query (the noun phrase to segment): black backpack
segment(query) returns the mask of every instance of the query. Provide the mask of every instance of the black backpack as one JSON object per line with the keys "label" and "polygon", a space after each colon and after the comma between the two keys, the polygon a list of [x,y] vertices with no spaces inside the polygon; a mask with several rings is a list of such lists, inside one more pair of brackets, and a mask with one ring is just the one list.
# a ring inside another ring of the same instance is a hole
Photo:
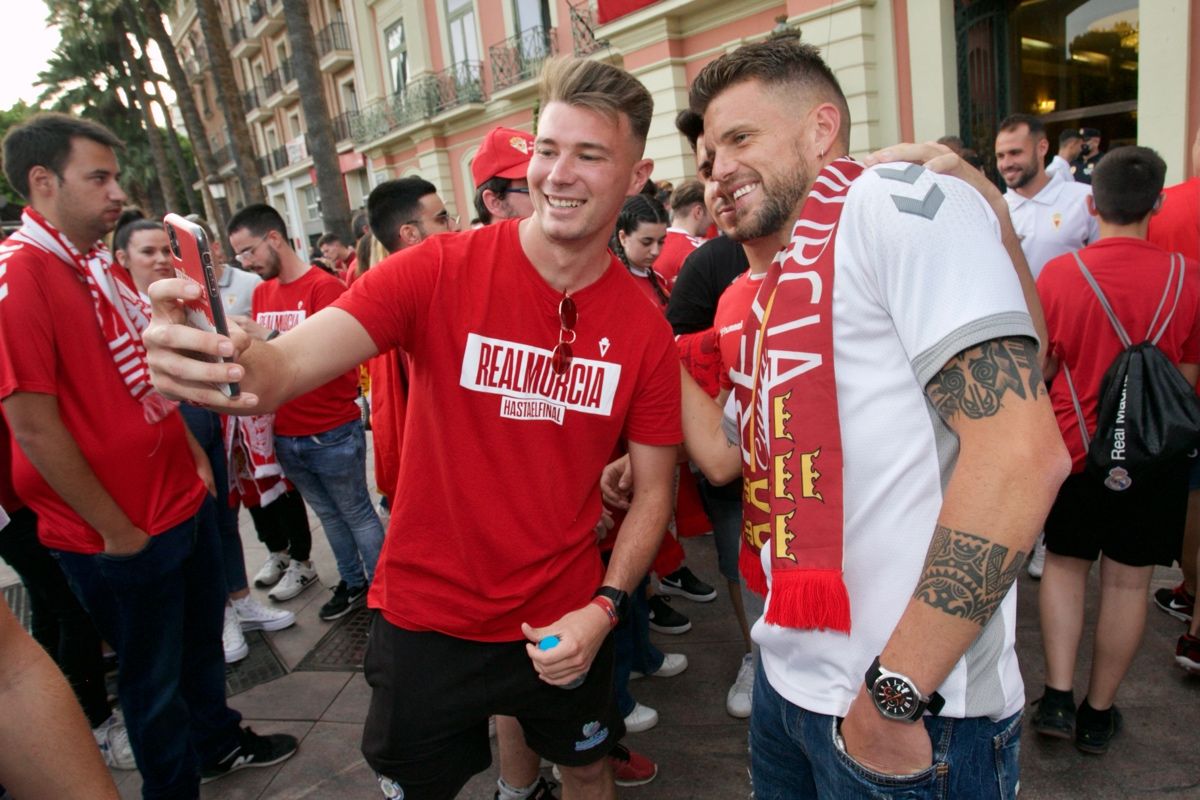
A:
{"label": "black backpack", "polygon": [[[1111,490],[1119,492],[1152,478],[1163,470],[1178,465],[1200,440],[1200,403],[1194,389],[1157,345],[1171,321],[1184,285],[1185,269],[1182,255],[1173,254],[1166,287],[1144,342],[1134,345],[1099,286],[1076,252],[1078,267],[1104,309],[1113,328],[1125,349],[1114,359],[1103,378],[1098,399],[1096,432],[1089,437],[1083,412],[1068,369],[1064,362],[1063,369],[1079,423],[1089,469]],[[1169,301],[1170,307],[1160,326],[1158,321]]]}

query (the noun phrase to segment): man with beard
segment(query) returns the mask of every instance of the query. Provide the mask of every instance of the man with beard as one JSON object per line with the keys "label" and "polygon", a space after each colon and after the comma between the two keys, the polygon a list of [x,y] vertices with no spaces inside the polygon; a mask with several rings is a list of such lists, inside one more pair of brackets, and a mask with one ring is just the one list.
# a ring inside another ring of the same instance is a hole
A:
{"label": "man with beard", "polygon": [[1005,194],[1014,226],[1021,239],[1022,248],[1035,278],[1050,259],[1085,246],[1099,237],[1097,219],[1088,212],[1086,199],[1090,194],[1090,186],[1084,183],[1052,180],[1044,166],[1049,145],[1044,124],[1036,117],[1026,114],[1014,114],[1001,121],[995,144],[997,166],[1009,190]]}
{"label": "man with beard", "polygon": [[200,783],[237,769],[278,763],[296,752],[296,740],[288,735],[259,736],[239,726],[241,716],[226,705],[221,632],[225,596],[210,465],[174,406],[150,385],[141,337],[150,313],[124,269],[115,265],[100,239],[116,225],[124,199],[115,150],[122,142],[100,124],[59,114],[40,114],[10,129],[4,141],[4,168],[11,185],[29,201],[21,228],[0,249],[0,399],[15,442],[12,476],[15,492],[39,518],[38,539],[54,553],[74,592],[120,660],[118,695],[146,799],[198,797]]}
{"label": "man with beard", "polygon": [[725,426],[715,404],[685,377],[684,417],[687,450],[714,482],[744,475],[743,573],[750,588],[769,592],[765,614],[753,628],[763,659],[755,681],[750,743],[756,797],[845,797],[938,787],[952,797],[1015,798],[1022,694],[1015,652],[1015,596],[1008,591],[1069,466],[1039,370],[1035,333],[1018,279],[997,235],[997,221],[980,195],[958,181],[914,165],[864,166],[848,158],[849,116],[844,94],[816,49],[787,38],[747,45],[708,64],[691,87],[690,106],[703,116],[707,180],[719,183],[718,225],[748,243],[785,226],[800,209],[792,237],[771,263],[741,330]]}
{"label": "man with beard", "polygon": [[[318,611],[321,620],[335,620],[364,604],[385,534],[370,498],[365,475],[365,432],[356,401],[359,383],[356,370],[350,370],[282,405],[276,413],[274,427],[276,455],[286,474],[318,516],[335,557],[340,580],[330,600]],[[293,328],[337,299],[346,288],[338,279],[302,261],[291,246],[282,217],[270,205],[253,204],[240,210],[228,223],[229,239],[238,261],[265,279],[254,291],[252,310],[255,321],[245,326],[250,335],[268,342]],[[317,579],[311,564],[293,561],[289,569],[300,569],[308,582]]]}

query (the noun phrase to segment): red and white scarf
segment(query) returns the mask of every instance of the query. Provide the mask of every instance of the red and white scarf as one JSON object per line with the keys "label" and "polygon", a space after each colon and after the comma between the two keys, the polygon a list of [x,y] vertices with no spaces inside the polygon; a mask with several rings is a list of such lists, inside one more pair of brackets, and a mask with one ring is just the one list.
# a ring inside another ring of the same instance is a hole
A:
{"label": "red and white scarf", "polygon": [[744,350],[752,359],[743,371],[754,376],[749,385],[736,385],[744,464],[744,530],[739,566],[749,588],[765,595],[767,585],[759,554],[763,547],[770,547],[771,583],[766,622],[790,628],[851,631],[850,601],[843,580],[843,461],[834,362],[832,306],[835,271],[834,241],[847,192],[864,167],[845,157],[826,166],[815,179],[789,243],[770,266],[743,328]]}
{"label": "red and white scarf", "polygon": [[141,337],[149,323],[150,307],[138,292],[125,270],[114,270],[111,255],[99,241],[84,255],[46,219],[32,208],[26,207],[22,216],[23,226],[10,238],[49,253],[72,267],[81,281],[86,284],[91,295],[98,323],[116,367],[131,395],[141,403],[146,421],[153,425],[167,416],[178,406],[154,389],[150,382],[145,350]]}
{"label": "red and white scarf", "polygon": [[228,459],[228,476],[231,505],[240,500],[248,508],[266,506],[288,491],[289,487],[274,451],[274,436],[273,432],[274,414],[240,417],[222,416],[225,449]]}

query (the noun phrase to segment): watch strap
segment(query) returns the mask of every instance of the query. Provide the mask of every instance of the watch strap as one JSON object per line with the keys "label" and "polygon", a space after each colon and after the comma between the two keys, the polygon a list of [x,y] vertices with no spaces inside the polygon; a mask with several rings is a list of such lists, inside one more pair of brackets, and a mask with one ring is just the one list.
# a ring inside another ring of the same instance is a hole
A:
{"label": "watch strap", "polygon": [[593,599],[598,598],[604,598],[611,602],[616,621],[613,626],[624,620],[627,615],[629,607],[629,597],[627,593],[612,586],[605,585],[598,588],[593,595]]}

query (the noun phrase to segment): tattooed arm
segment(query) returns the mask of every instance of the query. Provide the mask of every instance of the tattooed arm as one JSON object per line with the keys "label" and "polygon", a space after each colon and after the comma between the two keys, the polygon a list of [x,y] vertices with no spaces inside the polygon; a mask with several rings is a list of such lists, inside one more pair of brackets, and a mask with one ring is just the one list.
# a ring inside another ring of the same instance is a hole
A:
{"label": "tattooed arm", "polygon": [[[880,656],[887,669],[909,676],[926,696],[938,688],[995,612],[1011,586],[1071,466],[1043,382],[1035,343],[1026,337],[990,340],[959,353],[928,383],[925,393],[945,424],[957,435],[961,446],[922,571],[905,611]],[[923,726],[883,720],[863,688],[856,699],[841,729],[849,752],[864,763],[890,775],[918,771],[931,764],[931,744]]]}

